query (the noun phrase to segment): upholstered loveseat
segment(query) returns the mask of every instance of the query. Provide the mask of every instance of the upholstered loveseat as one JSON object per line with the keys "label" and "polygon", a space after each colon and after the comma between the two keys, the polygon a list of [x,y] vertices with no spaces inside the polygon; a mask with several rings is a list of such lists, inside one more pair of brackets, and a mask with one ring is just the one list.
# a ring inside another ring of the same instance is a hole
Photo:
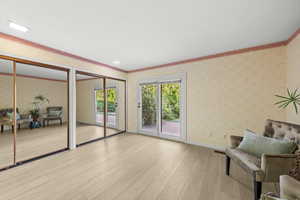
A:
{"label": "upholstered loveseat", "polygon": [[263,135],[267,137],[275,138],[280,140],[284,139],[293,141],[298,144],[298,149],[292,154],[282,154],[278,155],[264,154],[259,158],[241,151],[237,148],[244,137],[236,136],[231,136],[231,147],[226,149],[226,174],[229,175],[230,171],[230,161],[232,160],[245,170],[246,172],[250,174],[253,178],[254,199],[257,200],[260,198],[262,187],[262,182],[279,182],[280,175],[288,175],[291,170],[295,167],[296,155],[299,151],[300,147],[300,125],[285,122],[270,120],[266,120],[265,129]]}
{"label": "upholstered loveseat", "polygon": [[263,195],[261,199],[262,200],[299,200],[300,198],[300,181],[298,181],[295,179],[289,176],[285,175],[281,176],[280,177],[280,197],[277,197],[277,194],[272,194],[268,193]]}
{"label": "upholstered loveseat", "polygon": [[[12,119],[9,118],[8,113],[13,113],[13,108],[7,108],[5,109],[0,109],[0,120],[1,132],[5,131],[4,130],[4,125],[9,126],[11,126],[12,131],[13,129],[13,123]],[[25,114],[19,114],[19,110],[20,109],[16,108],[17,114],[17,125],[20,130],[22,124],[30,122],[29,115]]]}

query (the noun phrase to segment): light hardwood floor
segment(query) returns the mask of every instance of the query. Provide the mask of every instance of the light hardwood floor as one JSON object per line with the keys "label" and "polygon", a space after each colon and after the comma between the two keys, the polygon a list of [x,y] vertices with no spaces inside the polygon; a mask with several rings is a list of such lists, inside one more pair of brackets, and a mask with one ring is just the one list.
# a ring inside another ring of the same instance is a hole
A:
{"label": "light hardwood floor", "polygon": [[[10,199],[19,200],[94,200],[111,199],[130,200],[139,199],[143,200],[158,199],[184,199],[189,200],[198,199],[203,200],[253,200],[250,185],[251,181],[243,172],[233,164],[232,169],[232,177],[224,176],[224,156],[205,148],[144,136],[132,134],[122,134],[80,147],[74,150],[65,152],[26,164],[0,173],[0,199],[6,200]],[[272,189],[271,185],[264,185],[264,189]],[[236,181],[239,176],[243,183]]]}
{"label": "light hardwood floor", "polygon": [[[62,126],[58,125],[52,125],[44,128],[30,129],[23,129],[18,130],[17,134],[16,143],[16,160],[20,161],[28,159],[51,152],[59,150],[67,147],[67,126],[65,125]],[[0,133],[0,168],[2,168],[13,164],[13,135],[11,131],[5,131],[4,133]],[[81,125],[77,127],[77,144],[99,138],[104,137],[104,131],[103,127],[88,125]],[[117,130],[108,128],[107,131],[107,135],[111,135],[118,132]]]}

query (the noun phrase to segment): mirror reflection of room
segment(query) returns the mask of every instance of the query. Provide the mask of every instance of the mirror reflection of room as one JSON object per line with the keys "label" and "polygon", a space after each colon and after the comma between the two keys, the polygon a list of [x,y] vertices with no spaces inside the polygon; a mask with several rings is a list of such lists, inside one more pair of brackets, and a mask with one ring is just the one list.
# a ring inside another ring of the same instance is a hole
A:
{"label": "mirror reflection of room", "polygon": [[20,161],[28,159],[66,148],[68,144],[68,79],[68,72],[26,64],[16,63],[16,80],[17,116],[17,123],[18,125],[16,141],[16,153],[17,161]]}
{"label": "mirror reflection of room", "polygon": [[13,63],[14,62],[0,59],[0,124],[1,128],[0,137],[0,169],[14,164],[14,152],[13,150],[14,146],[14,142],[13,123],[13,67]]}
{"label": "mirror reflection of room", "polygon": [[99,77],[77,72],[76,77],[76,118],[77,126],[76,131],[77,137],[76,135],[77,144],[80,144],[104,137],[104,97],[102,87],[103,89],[104,79]]}
{"label": "mirror reflection of room", "polygon": [[125,130],[125,82],[123,81],[106,78],[106,89],[107,111],[107,135],[113,135]]}
{"label": "mirror reflection of room", "polygon": [[[77,144],[80,144],[116,134],[120,133],[120,132],[125,130],[125,82],[123,81],[115,80],[107,78],[103,78],[79,72],[77,72],[76,79],[76,89],[77,101],[76,99],[77,109],[76,107],[77,113],[76,115],[77,119]],[[105,111],[106,109],[106,122],[104,119]],[[106,87],[106,91],[104,90],[104,80]],[[106,92],[106,99],[104,95],[105,92]]]}

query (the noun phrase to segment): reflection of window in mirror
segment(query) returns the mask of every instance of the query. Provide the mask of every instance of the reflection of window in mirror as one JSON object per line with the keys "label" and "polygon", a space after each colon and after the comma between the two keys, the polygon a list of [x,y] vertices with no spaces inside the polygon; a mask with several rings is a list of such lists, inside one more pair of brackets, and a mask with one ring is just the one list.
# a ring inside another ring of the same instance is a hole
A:
{"label": "reflection of window in mirror", "polygon": [[87,142],[93,141],[99,139],[104,138],[105,134],[104,123],[104,95],[103,91],[104,79],[97,76],[79,72],[77,72],[76,77],[76,132],[77,144],[81,144]]}

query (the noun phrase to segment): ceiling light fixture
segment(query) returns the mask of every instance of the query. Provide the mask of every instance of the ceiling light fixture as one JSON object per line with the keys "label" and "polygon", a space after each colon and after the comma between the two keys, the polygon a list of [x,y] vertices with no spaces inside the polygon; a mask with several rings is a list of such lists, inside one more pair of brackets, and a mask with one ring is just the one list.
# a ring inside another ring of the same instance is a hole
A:
{"label": "ceiling light fixture", "polygon": [[15,23],[11,21],[9,21],[9,27],[16,30],[23,32],[26,32],[30,29],[26,27]]}
{"label": "ceiling light fixture", "polygon": [[118,60],[111,62],[116,65],[119,65],[120,63],[120,61],[116,61]]}

